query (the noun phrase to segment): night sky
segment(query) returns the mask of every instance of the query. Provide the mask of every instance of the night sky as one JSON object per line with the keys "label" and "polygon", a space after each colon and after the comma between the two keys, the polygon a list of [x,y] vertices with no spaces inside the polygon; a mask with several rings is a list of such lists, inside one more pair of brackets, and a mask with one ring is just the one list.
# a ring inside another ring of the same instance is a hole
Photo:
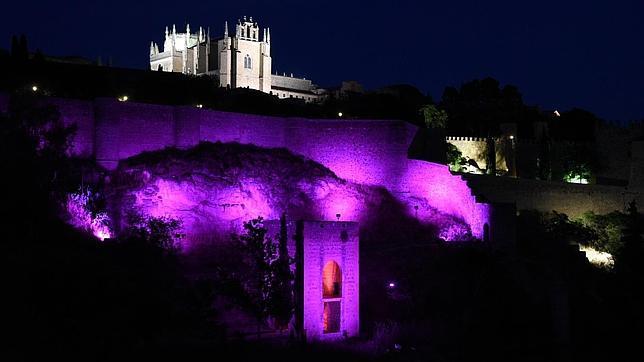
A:
{"label": "night sky", "polygon": [[211,27],[211,33],[222,33],[224,20],[228,20],[232,31],[234,22],[243,15],[252,16],[264,27],[271,27],[273,69],[312,79],[321,86],[332,86],[349,79],[357,80],[369,88],[402,83],[412,84],[437,99],[446,85],[457,86],[468,80],[489,76],[519,87],[527,104],[541,105],[545,109],[565,110],[575,106],[587,109],[606,119],[615,120],[644,119],[644,0],[582,1],[464,1],[460,0],[438,1],[379,0],[363,1],[276,1],[245,0],[241,1],[141,1],[137,0],[85,1],[53,1],[15,1],[3,4],[0,14],[1,47],[10,48],[10,35],[25,33],[32,49],[38,48],[51,55],[78,55],[91,58],[112,56],[115,66],[147,68],[150,40],[162,42],[165,25],[176,23],[182,31],[187,20],[194,32],[200,25]]}

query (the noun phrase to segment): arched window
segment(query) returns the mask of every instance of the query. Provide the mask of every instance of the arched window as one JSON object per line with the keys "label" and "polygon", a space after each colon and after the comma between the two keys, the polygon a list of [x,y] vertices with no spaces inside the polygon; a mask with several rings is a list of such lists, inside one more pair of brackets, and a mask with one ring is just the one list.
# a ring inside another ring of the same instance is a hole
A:
{"label": "arched window", "polygon": [[248,69],[252,69],[252,61],[249,55],[247,54],[244,59],[244,68]]}
{"label": "arched window", "polygon": [[341,297],[342,289],[342,277],[340,268],[338,264],[334,261],[329,261],[325,266],[323,270],[322,276],[323,290],[323,298],[337,298]]}

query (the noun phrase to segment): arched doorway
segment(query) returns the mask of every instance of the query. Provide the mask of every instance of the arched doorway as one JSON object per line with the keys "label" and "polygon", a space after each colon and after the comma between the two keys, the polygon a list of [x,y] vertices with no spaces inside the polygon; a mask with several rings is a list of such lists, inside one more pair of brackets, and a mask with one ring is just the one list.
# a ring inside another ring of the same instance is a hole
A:
{"label": "arched doorway", "polygon": [[323,270],[322,276],[323,290],[323,298],[340,298],[342,291],[342,276],[340,268],[338,264],[334,261],[329,261],[325,266]]}
{"label": "arched doorway", "polygon": [[324,266],[322,274],[322,297],[324,305],[323,312],[323,333],[335,333],[340,332],[341,324],[341,309],[342,287],[342,274],[339,265],[334,261],[330,261]]}

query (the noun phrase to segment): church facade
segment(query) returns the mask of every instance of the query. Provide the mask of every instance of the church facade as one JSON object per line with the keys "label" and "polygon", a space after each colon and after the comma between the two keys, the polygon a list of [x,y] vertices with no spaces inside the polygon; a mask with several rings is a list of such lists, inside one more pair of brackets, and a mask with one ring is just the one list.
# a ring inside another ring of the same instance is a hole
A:
{"label": "church facade", "polygon": [[179,72],[184,74],[213,76],[221,87],[254,89],[277,96],[281,99],[291,98],[313,103],[320,98],[321,90],[316,87],[311,80],[272,73],[271,37],[269,28],[260,29],[258,23],[245,17],[237,22],[234,34],[229,34],[228,23],[224,25],[223,37],[210,37],[210,31],[201,27],[193,33],[188,24],[184,33],[178,32],[173,24],[171,31],[167,26],[162,48],[155,42],[150,43],[150,69],[156,71]]}

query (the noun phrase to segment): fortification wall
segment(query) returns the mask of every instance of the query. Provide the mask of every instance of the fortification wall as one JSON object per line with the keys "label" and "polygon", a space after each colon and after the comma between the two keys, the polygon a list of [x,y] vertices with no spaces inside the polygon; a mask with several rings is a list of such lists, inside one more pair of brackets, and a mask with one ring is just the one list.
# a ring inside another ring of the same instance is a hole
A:
{"label": "fortification wall", "polygon": [[485,201],[498,202],[515,202],[518,210],[534,209],[546,212],[553,211],[562,212],[571,217],[580,217],[583,213],[590,211],[601,214],[609,213],[616,210],[623,211],[628,203],[635,199],[640,206],[644,200],[644,194],[629,188],[614,186],[574,184],[561,182],[551,182],[535,180],[501,177],[492,177],[470,174],[462,176],[468,181],[468,185],[479,195],[485,197]]}
{"label": "fortification wall", "polygon": [[76,123],[79,130],[72,142],[75,154],[81,156],[95,156],[98,163],[110,170],[116,168],[119,161],[146,151],[151,151],[173,146],[184,148],[191,147],[202,141],[236,142],[269,148],[282,147],[326,166],[341,178],[358,183],[385,187],[396,194],[411,209],[421,199],[438,210],[461,218],[470,225],[474,236],[483,238],[483,226],[489,219],[489,205],[478,203],[465,182],[458,176],[453,176],[446,166],[422,161],[408,160],[408,149],[417,130],[415,126],[399,121],[363,120],[320,120],[273,117],[215,111],[182,106],[170,106],[122,102],[112,99],[98,99],[94,101],[85,101],[51,98],[50,102],[57,106],[66,124]]}
{"label": "fortification wall", "polygon": [[396,184],[388,184],[388,188],[402,194],[408,193],[412,197],[421,196],[431,201],[433,207],[449,214],[461,217],[471,228],[474,235],[483,240],[485,224],[493,222],[490,217],[492,208],[490,204],[480,202],[472,192],[466,181],[459,176],[451,174],[447,166],[416,160],[407,160],[405,172]]}
{"label": "fortification wall", "polygon": [[123,102],[107,99],[99,99],[93,102],[53,98],[52,102],[57,106],[66,123],[76,123],[79,129],[73,141],[75,153],[80,156],[94,155],[99,163],[108,169],[114,169],[120,160],[148,151],[157,150],[173,146],[184,148],[193,146],[201,141],[220,142],[236,142],[270,148],[283,147],[326,166],[342,178],[363,184],[382,185],[392,177],[404,173],[408,147],[416,131],[415,127],[401,121],[382,121],[314,120],[298,118],[285,118],[233,113],[199,109],[192,107],[180,107]]}
{"label": "fortification wall", "polygon": [[90,103],[78,100],[68,100],[57,105],[63,123],[68,126],[76,125],[75,139],[72,143],[72,153],[81,157],[89,157],[93,156],[94,152],[95,123],[94,106]]}
{"label": "fortification wall", "polygon": [[[477,137],[446,137],[447,142],[457,147],[462,154],[462,156],[468,159],[474,160],[481,169],[487,169],[486,150],[486,139]],[[495,149],[496,169],[507,171],[509,168],[506,161],[507,150],[506,149],[507,144],[506,140],[499,138],[495,138]]]}

